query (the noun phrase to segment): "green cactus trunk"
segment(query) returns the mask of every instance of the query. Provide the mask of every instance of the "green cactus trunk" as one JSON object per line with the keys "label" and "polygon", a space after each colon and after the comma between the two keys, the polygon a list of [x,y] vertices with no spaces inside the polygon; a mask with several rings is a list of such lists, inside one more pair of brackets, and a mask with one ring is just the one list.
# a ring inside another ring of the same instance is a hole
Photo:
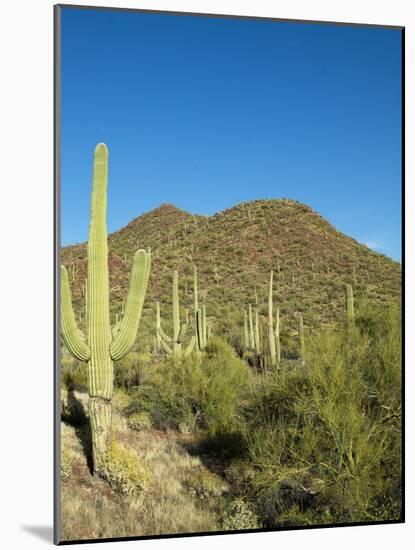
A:
{"label": "green cactus trunk", "polygon": [[108,154],[107,147],[100,143],[95,149],[93,174],[90,227],[87,251],[88,255],[88,273],[85,297],[87,308],[87,326],[88,342],[76,324],[72,303],[67,270],[61,266],[61,330],[64,341],[69,351],[75,358],[88,363],[89,418],[90,416],[94,472],[99,474],[104,471],[105,455],[111,441],[111,402],[113,390],[113,362],[122,358],[131,350],[136,337],[147,287],[150,269],[150,256],[142,249],[135,253],[124,317],[112,332],[110,324],[108,254],[106,218],[107,200]]}
{"label": "green cactus trunk", "polygon": [[202,353],[206,348],[208,338],[207,333],[206,307],[203,306],[198,309],[197,314],[197,322],[196,326],[197,330],[197,347]]}
{"label": "green cactus trunk", "polygon": [[[173,302],[172,306],[173,328],[173,338],[169,337],[162,329],[160,325],[158,328],[158,333],[160,337],[160,342],[163,349],[168,355],[172,355],[174,358],[178,358],[182,357],[182,344],[188,327],[187,323],[180,323],[180,316],[179,295],[178,286],[178,274],[177,270],[174,270],[173,275]],[[184,351],[184,356],[187,357],[193,351],[196,341],[195,336],[192,336],[188,345]]]}
{"label": "green cactus trunk", "polygon": [[182,351],[181,340],[179,337],[181,328],[180,319],[179,301],[178,284],[178,271],[174,269],[173,276],[173,338],[173,356],[180,356]]}
{"label": "green cactus trunk", "polygon": [[249,341],[248,324],[248,318],[247,313],[248,312],[244,311],[244,351],[248,351],[250,347]]}
{"label": "green cactus trunk", "polygon": [[196,355],[200,356],[202,349],[203,344],[201,338],[201,334],[199,330],[199,324],[200,320],[199,317],[202,313],[199,313],[198,288],[197,267],[194,265],[193,287],[194,301],[194,315],[196,331]]}
{"label": "green cactus trunk", "polygon": [[271,364],[275,368],[277,360],[276,357],[276,349],[274,332],[273,309],[273,271],[271,271],[270,276],[269,288],[268,309],[268,329],[269,345]]}
{"label": "green cactus trunk", "polygon": [[304,366],[305,363],[305,345],[304,330],[304,326],[303,317],[300,313],[299,320],[299,331],[300,349],[300,353],[301,361]]}
{"label": "green cactus trunk", "polygon": [[249,305],[249,338],[250,350],[254,351],[255,349],[255,345],[254,330],[253,326],[252,307],[250,303]]}
{"label": "green cactus trunk", "polygon": [[254,336],[255,348],[255,352],[259,355],[261,352],[260,331],[259,324],[259,319],[258,310],[256,310],[255,313],[255,331]]}
{"label": "green cactus trunk", "polygon": [[156,341],[155,339],[156,345],[156,352],[158,355],[161,351],[161,339],[159,331],[160,331],[161,326],[160,305],[160,304],[157,300],[156,307]]}
{"label": "green cactus trunk", "polygon": [[277,367],[279,367],[281,360],[281,355],[280,334],[280,317],[279,310],[277,307],[276,316],[275,337],[275,343],[276,355]]}
{"label": "green cactus trunk", "polygon": [[350,284],[346,285],[346,314],[347,322],[350,326],[354,324],[355,315],[354,310],[354,302],[353,291],[352,287]]}

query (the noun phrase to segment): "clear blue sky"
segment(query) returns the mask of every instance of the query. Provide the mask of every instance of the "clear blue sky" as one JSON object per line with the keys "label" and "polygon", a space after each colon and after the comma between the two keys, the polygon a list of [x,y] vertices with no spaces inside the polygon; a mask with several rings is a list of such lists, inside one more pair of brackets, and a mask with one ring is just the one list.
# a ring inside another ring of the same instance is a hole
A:
{"label": "clear blue sky", "polygon": [[81,242],[87,239],[93,150],[96,143],[106,142],[110,151],[108,231],[118,230],[134,218],[166,201],[194,213],[211,214],[240,202],[260,198],[293,198],[310,205],[340,230],[399,261],[401,242],[401,30],[217,18],[62,8],[62,244]]}

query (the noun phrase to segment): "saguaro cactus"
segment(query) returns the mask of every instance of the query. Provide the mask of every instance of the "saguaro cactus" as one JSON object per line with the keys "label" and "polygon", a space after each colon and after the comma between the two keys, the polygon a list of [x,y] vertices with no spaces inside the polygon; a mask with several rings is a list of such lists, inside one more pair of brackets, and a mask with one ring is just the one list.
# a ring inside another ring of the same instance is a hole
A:
{"label": "saguaro cactus", "polygon": [[159,331],[161,328],[160,308],[160,304],[158,300],[156,303],[156,329],[155,344],[155,348],[156,354],[160,353],[162,347],[160,334]]}
{"label": "saguaro cactus", "polygon": [[256,310],[255,313],[255,331],[254,335],[255,351],[259,356],[261,352],[260,327],[259,326],[259,317],[258,310]]}
{"label": "saguaro cactus", "polygon": [[277,307],[276,315],[275,336],[275,340],[276,356],[277,366],[279,366],[281,361],[281,355],[280,334],[280,317],[279,310]]}
{"label": "saguaro cactus", "polygon": [[[178,291],[178,274],[177,270],[174,270],[173,275],[173,338],[169,337],[162,329],[160,325],[158,332],[161,338],[161,345],[166,353],[175,357],[182,357],[182,345],[187,329],[188,324],[180,322],[179,296]],[[195,337],[193,335],[183,355],[187,356],[192,352],[195,345]]]}
{"label": "saguaro cactus", "polygon": [[248,320],[247,313],[248,312],[244,311],[244,351],[248,351],[250,347],[249,339],[248,326]]}
{"label": "saguaro cactus", "polygon": [[271,363],[272,366],[275,367],[277,362],[276,355],[276,346],[274,332],[273,309],[273,271],[271,271],[270,274],[269,290],[268,307],[268,328],[269,344]]}
{"label": "saguaro cactus", "polygon": [[252,307],[250,303],[249,305],[249,339],[250,349],[253,350],[255,349],[255,345],[254,330],[253,326]]}
{"label": "saguaro cactus", "polygon": [[121,359],[130,351],[135,341],[140,320],[147,287],[150,269],[150,255],[144,250],[139,250],[135,253],[124,316],[112,332],[110,327],[109,293],[108,252],[106,219],[108,167],[108,151],[105,144],[98,144],[95,149],[94,159],[90,226],[87,250],[88,258],[88,269],[86,295],[87,313],[87,341],[76,324],[68,278],[68,273],[65,267],[61,265],[61,334],[68,349],[75,358],[88,364],[89,415],[91,426],[94,471],[99,474],[103,472],[106,453],[111,440],[111,402],[113,390],[113,362]]}
{"label": "saguaro cactus", "polygon": [[299,316],[299,330],[300,350],[300,354],[303,365],[305,362],[305,345],[304,330],[304,326],[303,317],[301,313]]}
{"label": "saguaro cactus", "polygon": [[207,343],[210,337],[210,325],[208,328],[208,322],[206,312],[206,308],[205,304],[199,308],[198,293],[198,289],[197,268],[194,264],[194,311],[195,315],[196,335],[196,352],[199,354],[206,349]]}
{"label": "saguaro cactus", "polygon": [[355,315],[354,314],[354,302],[353,291],[352,287],[350,284],[346,285],[346,315],[348,324],[353,324]]}
{"label": "saguaro cactus", "polygon": [[197,324],[196,323],[197,344],[198,350],[202,352],[206,349],[208,338],[208,330],[206,314],[206,306],[204,305],[197,310],[196,318]]}

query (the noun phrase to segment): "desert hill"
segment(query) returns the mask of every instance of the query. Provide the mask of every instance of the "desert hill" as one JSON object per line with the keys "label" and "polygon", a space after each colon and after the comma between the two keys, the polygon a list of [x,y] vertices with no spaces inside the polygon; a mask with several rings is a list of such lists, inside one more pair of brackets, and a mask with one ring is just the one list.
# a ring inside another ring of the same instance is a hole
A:
{"label": "desert hill", "polygon": [[[109,260],[112,316],[119,311],[127,290],[133,254],[137,248],[150,248],[152,253],[152,267],[142,324],[142,341],[149,345],[154,333],[155,301],[161,301],[162,319],[170,319],[172,270],[178,269],[182,318],[186,308],[192,313],[193,264],[198,268],[200,299],[204,300],[216,331],[234,339],[239,339],[245,310],[249,303],[258,308],[261,318],[266,322],[269,271],[274,270],[274,304],[280,308],[283,331],[291,332],[296,325],[296,314],[302,312],[305,325],[312,329],[332,322],[343,315],[345,284],[352,284],[357,304],[361,301],[386,304],[400,299],[401,285],[401,265],[385,256],[377,253],[337,230],[317,213],[307,206],[295,201],[286,199],[244,202],[212,216],[193,215],[169,204],[165,204],[131,221],[127,226],[109,235]],[[75,309],[83,323],[84,300],[83,295],[87,264],[86,243],[62,248],[62,261],[69,269]]]}

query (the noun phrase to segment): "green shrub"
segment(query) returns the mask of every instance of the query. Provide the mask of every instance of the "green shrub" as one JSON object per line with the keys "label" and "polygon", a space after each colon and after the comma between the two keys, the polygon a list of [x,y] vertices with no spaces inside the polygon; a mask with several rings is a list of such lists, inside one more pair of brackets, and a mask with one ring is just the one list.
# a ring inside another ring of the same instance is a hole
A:
{"label": "green shrub", "polygon": [[134,451],[119,443],[112,442],[110,450],[108,451],[104,461],[104,466],[99,475],[106,480],[114,491],[129,498],[133,497],[146,487],[149,477],[148,470]]}
{"label": "green shrub", "polygon": [[127,415],[142,411],[150,413],[155,426],[160,429],[179,429],[189,433],[197,428],[202,429],[210,436],[219,436],[239,429],[240,419],[240,410],[249,392],[249,373],[247,365],[237,357],[230,346],[220,339],[214,337],[206,352],[199,360],[194,356],[181,360],[168,359],[153,365],[146,374],[146,382],[132,391],[130,404],[125,410]]}
{"label": "green shrub", "polygon": [[128,390],[142,383],[144,375],[145,367],[149,360],[149,356],[147,354],[131,353],[121,360],[114,363],[114,385],[117,387],[123,388]]}
{"label": "green shrub", "polygon": [[198,471],[192,475],[186,484],[190,493],[202,500],[213,497],[219,497],[228,491],[228,484],[221,478],[215,474],[205,469]]}
{"label": "green shrub", "polygon": [[129,416],[127,422],[130,429],[138,431],[144,431],[152,429],[152,419],[150,414],[144,411],[136,412]]}
{"label": "green shrub", "polygon": [[249,489],[253,481],[255,476],[255,472],[250,462],[246,460],[236,459],[231,462],[225,471],[226,478],[238,492],[244,492]]}
{"label": "green shrub", "polygon": [[69,451],[62,447],[61,452],[61,480],[66,482],[69,478],[71,474],[72,470],[73,456]]}
{"label": "green shrub", "polygon": [[357,316],[354,328],[345,326],[326,330],[308,339],[305,368],[281,369],[280,375],[269,375],[255,388],[252,404],[246,408],[246,424],[244,434],[255,471],[251,496],[258,504],[258,513],[264,525],[297,524],[303,515],[303,523],[347,522],[395,519],[400,518],[401,486],[401,393],[400,376],[401,341],[399,308],[365,309]]}
{"label": "green shrub", "polygon": [[87,386],[87,368],[85,363],[76,360],[71,356],[63,355],[61,358],[61,382],[64,388],[71,390],[77,389],[78,390],[86,390]]}
{"label": "green shrub", "polygon": [[260,527],[257,516],[251,509],[247,502],[240,498],[238,498],[231,501],[228,505],[227,509],[225,510],[222,522],[222,526],[224,530],[239,530],[256,529]]}

